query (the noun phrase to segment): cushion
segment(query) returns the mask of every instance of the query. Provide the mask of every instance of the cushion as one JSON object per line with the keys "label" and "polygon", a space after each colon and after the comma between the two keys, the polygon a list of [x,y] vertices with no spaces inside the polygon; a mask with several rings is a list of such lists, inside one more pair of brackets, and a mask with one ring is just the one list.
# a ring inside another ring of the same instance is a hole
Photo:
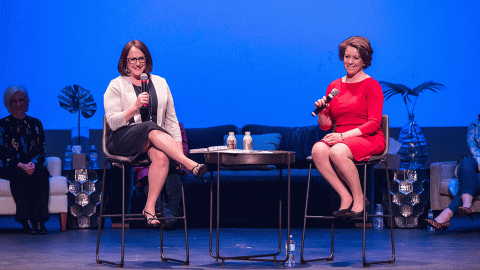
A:
{"label": "cushion", "polygon": [[[280,150],[281,139],[281,135],[278,133],[272,133],[268,134],[256,135],[251,135],[252,139],[252,150],[264,150],[268,151],[273,150]],[[243,149],[243,141],[244,135],[235,135],[235,137],[237,141],[237,149]],[[223,145],[226,145],[226,141],[229,135],[225,135],[223,139],[224,142]]]}

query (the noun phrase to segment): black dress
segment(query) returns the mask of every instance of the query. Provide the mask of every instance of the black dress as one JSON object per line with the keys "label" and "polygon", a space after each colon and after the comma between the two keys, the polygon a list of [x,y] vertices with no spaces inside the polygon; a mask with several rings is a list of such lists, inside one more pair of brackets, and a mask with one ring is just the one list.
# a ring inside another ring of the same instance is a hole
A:
{"label": "black dress", "polygon": [[[23,119],[17,119],[10,115],[0,120],[0,159],[1,177],[10,181],[10,187],[12,195],[16,205],[16,214],[15,219],[21,223],[27,220],[45,222],[48,218],[49,182],[49,173],[47,168],[43,165],[45,161],[45,138],[42,123],[38,119],[27,116]],[[35,169],[33,175],[28,175],[24,170],[17,166],[19,162],[26,164],[30,162],[35,163]]]}
{"label": "black dress", "polygon": [[[131,125],[128,125],[121,127],[113,132],[107,142],[107,147],[109,152],[114,155],[129,157],[132,161],[143,159],[147,157],[146,153],[141,153],[148,140],[148,135],[151,130],[159,130],[169,134],[168,132],[157,124],[157,98],[155,89],[152,81],[149,81],[148,86],[150,97],[150,101],[146,108],[142,108],[140,112],[142,116],[142,122]],[[141,93],[140,87],[133,85],[137,96]]]}

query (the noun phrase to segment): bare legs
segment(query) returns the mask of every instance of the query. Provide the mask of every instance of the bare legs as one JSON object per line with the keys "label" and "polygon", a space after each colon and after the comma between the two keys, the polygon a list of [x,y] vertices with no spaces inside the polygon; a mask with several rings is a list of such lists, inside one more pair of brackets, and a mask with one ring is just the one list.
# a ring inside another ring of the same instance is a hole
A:
{"label": "bare legs", "polygon": [[161,151],[171,158],[175,160],[184,166],[189,170],[192,170],[197,164],[196,162],[186,157],[184,154],[176,144],[176,143],[170,135],[158,130],[153,130],[149,133],[148,137],[152,145],[157,149]]}
{"label": "bare legs", "polygon": [[[353,156],[349,148],[345,144],[339,143],[332,146],[328,146],[325,144],[320,142],[315,144],[312,150],[312,154],[313,160],[317,169],[321,174],[329,183],[339,195],[341,199],[341,204],[340,209],[347,209],[353,201],[353,205],[351,211],[358,212],[363,211],[363,194],[357,169],[353,161]],[[347,188],[347,185],[350,190],[351,194]]]}
{"label": "bare legs", "polygon": [[[164,132],[157,130],[151,130],[148,135],[149,141],[143,150],[147,151],[149,157],[152,162],[149,168],[148,176],[149,188],[147,200],[145,207],[145,211],[152,214],[155,214],[155,204],[165,183],[169,170],[169,157],[177,161],[191,171],[197,164],[196,162],[186,157],[172,137]],[[159,220],[153,220],[150,224],[158,224]]]}
{"label": "bare legs", "polygon": [[[165,183],[166,179],[168,175],[169,167],[169,158],[165,154],[154,147],[152,147],[148,150],[148,154],[152,162],[149,168],[148,175],[148,180],[149,186],[147,200],[145,207],[145,211],[153,215],[155,214],[155,205],[158,197]],[[153,220],[150,224],[157,224],[160,222],[157,220]]]}

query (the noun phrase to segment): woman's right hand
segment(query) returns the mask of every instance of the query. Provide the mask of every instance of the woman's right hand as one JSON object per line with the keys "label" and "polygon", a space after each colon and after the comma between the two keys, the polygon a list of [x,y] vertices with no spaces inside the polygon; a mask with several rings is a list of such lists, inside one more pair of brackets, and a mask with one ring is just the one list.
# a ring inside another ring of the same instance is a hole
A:
{"label": "woman's right hand", "polygon": [[32,163],[31,162],[27,164],[21,163],[20,162],[16,165],[25,171],[28,175],[32,175],[35,169],[35,165]]}
{"label": "woman's right hand", "polygon": [[139,110],[144,104],[148,104],[149,102],[149,94],[147,92],[143,92],[139,94],[135,103],[136,108]]}
{"label": "woman's right hand", "polygon": [[326,103],[326,98],[327,100],[326,96],[323,96],[323,98],[319,99],[315,102],[315,106],[316,108],[321,107],[326,107],[324,108],[328,107],[328,103]]}

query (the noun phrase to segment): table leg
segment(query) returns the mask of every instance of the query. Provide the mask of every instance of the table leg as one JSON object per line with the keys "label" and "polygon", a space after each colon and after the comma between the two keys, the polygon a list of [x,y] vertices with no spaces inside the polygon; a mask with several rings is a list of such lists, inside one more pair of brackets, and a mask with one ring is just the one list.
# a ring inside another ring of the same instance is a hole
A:
{"label": "table leg", "polygon": [[[225,260],[229,259],[240,260],[265,261],[277,263],[278,262],[282,263],[287,261],[288,257],[286,254],[284,260],[278,260],[277,257],[281,252],[282,243],[281,239],[282,234],[281,230],[282,216],[282,201],[280,198],[279,207],[279,248],[276,253],[239,256],[224,257],[220,255],[220,243],[219,245],[220,238],[219,234],[220,228],[220,152],[217,155],[217,192],[216,197],[217,201],[216,214],[216,230],[217,228],[216,237],[216,255],[214,255],[212,250],[213,242],[213,173],[211,174],[210,189],[210,243],[209,247],[211,256],[216,259],[216,264],[221,259],[223,268],[225,265]],[[291,204],[291,181],[290,168],[291,162],[290,155],[288,155],[287,160],[288,175],[287,180],[287,241],[290,241],[290,220],[291,210],[290,212]],[[282,170],[280,170],[280,182],[282,179]],[[271,255],[274,259],[261,258],[264,257],[270,257]],[[289,245],[287,245],[287,255],[289,251]]]}

